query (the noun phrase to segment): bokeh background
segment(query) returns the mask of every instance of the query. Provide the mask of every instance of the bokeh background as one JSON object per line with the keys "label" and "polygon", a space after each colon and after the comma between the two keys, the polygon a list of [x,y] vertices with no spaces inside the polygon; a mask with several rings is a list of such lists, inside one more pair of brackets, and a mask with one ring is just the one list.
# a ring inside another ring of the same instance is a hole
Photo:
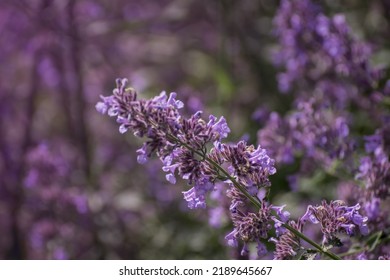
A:
{"label": "bokeh background", "polygon": [[[158,160],[141,166],[136,163],[136,152],[141,142],[130,134],[120,135],[115,121],[96,112],[95,105],[101,95],[110,95],[117,77],[128,78],[132,86],[145,98],[157,95],[163,90],[178,92],[178,98],[186,104],[185,113],[190,114],[199,110],[226,118],[232,132],[229,139],[233,141],[244,138],[253,143],[257,142],[257,132],[264,124],[270,111],[286,112],[291,106],[292,96],[280,94],[277,81],[278,68],[272,58],[273,51],[279,48],[274,31],[273,21],[279,1],[254,0],[172,0],[150,1],[114,0],[0,0],[0,259],[222,259],[239,258],[239,252],[225,246],[224,237],[231,229],[229,222],[214,228],[208,223],[211,214],[206,210],[189,210],[180,193],[188,188],[183,181],[173,185],[167,183]],[[337,1],[320,1],[327,14],[344,13],[356,36],[374,44],[373,63],[389,65],[390,1],[341,0]],[[279,201],[287,201],[295,211],[303,213],[306,207],[289,195],[288,176],[294,167],[281,169],[272,179],[273,185],[280,189]],[[334,189],[306,191],[300,197],[333,195]],[[304,182],[308,185],[324,179],[316,175]]]}

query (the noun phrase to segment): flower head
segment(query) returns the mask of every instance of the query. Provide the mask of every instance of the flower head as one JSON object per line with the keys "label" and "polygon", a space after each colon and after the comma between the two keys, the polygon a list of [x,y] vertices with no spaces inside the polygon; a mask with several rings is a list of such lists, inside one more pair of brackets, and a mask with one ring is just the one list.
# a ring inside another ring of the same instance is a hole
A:
{"label": "flower head", "polygon": [[[300,245],[300,240],[296,235],[289,231],[286,231],[285,233],[281,235],[278,239],[274,238],[269,239],[276,244],[276,247],[274,253],[274,259],[279,260],[284,260],[293,259],[297,254],[301,246]],[[303,224],[301,222],[295,223],[294,221],[290,221],[289,224],[292,227],[301,232]]]}
{"label": "flower head", "polygon": [[[198,111],[188,118],[183,117],[178,110],[183,107],[183,103],[176,99],[177,93],[171,93],[168,98],[165,92],[149,100],[138,99],[136,91],[131,88],[126,88],[127,79],[117,79],[117,86],[113,91],[113,95],[106,97],[101,97],[102,101],[97,104],[96,108],[99,112],[116,118],[120,133],[131,131],[135,136],[147,138],[141,148],[137,150],[137,159],[139,163],[144,164],[152,154],[156,154],[163,163],[163,171],[167,173],[165,178],[172,183],[176,183],[177,175],[186,180],[191,187],[188,191],[182,193],[190,208],[205,208],[207,193],[213,190],[215,183],[220,176],[219,171],[215,164],[227,164],[232,176],[245,185],[252,195],[256,196],[259,188],[270,185],[268,177],[276,172],[273,166],[273,161],[262,148],[247,145],[244,141],[229,145],[220,142],[229,135],[230,130],[224,117],[218,118],[210,114],[208,123],[202,117],[202,112]],[[208,146],[215,146],[210,151],[206,150]]]}
{"label": "flower head", "polygon": [[320,224],[324,239],[323,240],[325,244],[332,244],[336,245],[341,243],[337,235],[339,233],[345,233],[351,236],[357,233],[357,228],[362,235],[367,235],[368,231],[367,222],[368,218],[360,215],[358,211],[360,208],[359,204],[350,207],[345,205],[343,201],[338,200],[336,201],[332,201],[328,204],[327,202],[323,201],[321,205],[315,206],[308,206],[306,213],[301,219],[304,222],[309,221],[313,223],[318,223]]}

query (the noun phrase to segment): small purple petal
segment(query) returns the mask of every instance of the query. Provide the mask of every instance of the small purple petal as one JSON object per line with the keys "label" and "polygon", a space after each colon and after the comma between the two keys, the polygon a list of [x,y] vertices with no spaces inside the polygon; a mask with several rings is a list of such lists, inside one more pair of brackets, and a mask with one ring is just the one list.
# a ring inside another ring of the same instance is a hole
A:
{"label": "small purple petal", "polygon": [[166,178],[171,184],[175,184],[176,183],[176,179],[174,175],[171,173],[167,174],[166,173]]}
{"label": "small purple petal", "polygon": [[225,236],[225,240],[226,240],[228,245],[232,247],[236,247],[238,246],[238,242],[235,236],[237,232],[235,228],[234,230]]}
{"label": "small purple petal", "polygon": [[108,107],[105,103],[101,102],[98,102],[95,106],[96,109],[99,113],[104,114],[107,112],[108,108]]}
{"label": "small purple petal", "polygon": [[258,241],[257,244],[257,255],[260,257],[264,256],[268,252],[266,247],[262,242]]}

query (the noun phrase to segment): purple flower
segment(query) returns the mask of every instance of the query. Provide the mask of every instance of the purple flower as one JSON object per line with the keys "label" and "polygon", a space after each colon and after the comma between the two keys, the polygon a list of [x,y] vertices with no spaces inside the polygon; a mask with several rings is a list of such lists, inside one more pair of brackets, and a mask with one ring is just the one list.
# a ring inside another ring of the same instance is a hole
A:
{"label": "purple flower", "polygon": [[[174,185],[177,175],[188,182],[190,189],[182,193],[190,209],[205,208],[207,194],[215,189],[215,183],[223,177],[222,167],[233,178],[246,189],[250,195],[257,199],[257,194],[270,185],[268,177],[276,172],[273,159],[269,157],[265,149],[258,146],[248,145],[244,140],[234,144],[220,143],[231,132],[224,117],[218,119],[211,114],[207,123],[202,117],[202,112],[197,112],[188,118],[184,118],[178,111],[184,105],[176,99],[176,93],[172,93],[168,99],[165,92],[149,100],[139,100],[134,89],[126,87],[127,79],[117,79],[117,87],[109,97],[102,97],[102,101],[96,107],[99,112],[108,114],[115,117],[120,125],[120,132],[132,131],[135,136],[147,138],[141,148],[137,150],[137,159],[139,163],[145,163],[152,154],[156,154],[164,164],[162,168],[166,175],[166,179]],[[269,232],[273,227],[271,208],[266,201],[262,201],[262,207],[256,212],[246,210],[247,198],[236,189],[231,179],[223,179],[231,188],[227,196],[231,198],[230,211],[234,226],[234,230],[225,237],[230,246],[237,246],[239,239],[245,245],[242,249],[243,255],[248,253],[248,242],[257,242],[268,237]],[[287,211],[283,211],[283,207],[273,207],[282,221],[287,221],[289,215]],[[262,245],[258,245],[259,255],[266,251]],[[223,208],[218,207],[218,211],[223,213]],[[283,231],[279,225],[278,233]]]}
{"label": "purple flower", "polygon": [[[274,20],[275,32],[281,46],[280,50],[275,55],[275,64],[284,66],[285,71],[278,75],[279,89],[283,92],[289,91],[295,87],[302,89],[311,86],[318,89],[318,81],[326,79],[340,85],[347,77],[351,79],[354,86],[370,87],[373,79],[373,74],[376,70],[371,67],[369,62],[371,50],[368,44],[359,41],[352,35],[344,16],[339,13],[330,18],[324,14],[319,6],[310,0],[282,0]],[[335,91],[323,92],[332,99],[341,101]],[[312,93],[316,90],[310,90],[306,92]]]}
{"label": "purple flower", "polygon": [[220,228],[222,225],[225,218],[225,209],[222,207],[216,207],[209,210],[209,225],[215,228]]}
{"label": "purple flower", "polygon": [[360,215],[358,211],[360,208],[359,204],[350,207],[346,206],[344,202],[337,200],[339,201],[332,201],[328,204],[324,200],[320,206],[308,206],[307,211],[303,217],[302,215],[301,221],[305,223],[308,220],[315,224],[319,223],[320,224],[324,239],[323,240],[325,244],[339,244],[339,239],[336,234],[344,232],[349,235],[354,235],[356,232],[356,227],[358,227],[361,234],[366,236],[368,233],[367,222],[368,218]]}
{"label": "purple flower", "polygon": [[240,254],[242,255],[240,256],[247,256],[249,253],[248,243],[244,243],[244,244],[243,246]]}
{"label": "purple flower", "polygon": [[214,160],[221,164],[228,163],[227,168],[238,181],[247,187],[247,190],[255,196],[258,192],[252,187],[256,186],[258,188],[271,186],[268,177],[276,172],[274,165],[274,160],[268,156],[265,149],[262,149],[259,145],[256,149],[253,145],[248,146],[245,141],[241,141],[234,145],[221,144],[216,148],[212,149],[211,156]]}
{"label": "purple flower", "polygon": [[[244,243],[257,241],[261,239],[267,239],[269,232],[272,228],[271,208],[265,205],[266,203],[264,202],[258,212],[250,212],[244,213],[242,209],[235,209],[238,211],[232,211],[231,214],[232,222],[233,220],[234,230],[231,232],[234,233],[235,240],[240,240]],[[238,194],[231,193],[231,197],[233,198]],[[237,197],[231,201],[239,199]]]}
{"label": "purple flower", "polygon": [[260,258],[261,257],[267,254],[268,252],[267,248],[263,242],[258,241],[257,244],[256,248],[257,250],[257,254]]}
{"label": "purple flower", "polygon": [[[71,148],[60,141],[54,145],[44,144],[40,144],[29,151],[26,155],[26,175],[24,182],[26,189],[24,190],[25,196],[23,206],[20,210],[25,217],[21,220],[25,232],[30,237],[26,239],[26,246],[32,249],[28,253],[27,258],[74,258],[80,252],[74,249],[82,243],[89,247],[93,245],[89,241],[91,237],[88,215],[90,211],[87,197],[82,188],[73,186],[70,166],[74,166],[74,154]],[[64,232],[64,228],[72,226],[72,236],[68,236]],[[74,240],[74,234],[81,236],[81,239]],[[73,218],[78,216],[78,220]]]}
{"label": "purple flower", "polygon": [[232,247],[236,247],[238,246],[237,235],[237,231],[235,228],[234,230],[225,236],[225,240],[226,240],[228,245]]}
{"label": "purple flower", "polygon": [[95,107],[98,112],[102,114],[105,114],[107,112],[108,106],[103,102],[98,102]]}
{"label": "purple flower", "polygon": [[281,205],[283,206],[272,206],[271,209],[275,210],[277,214],[278,215],[280,220],[284,223],[288,221],[290,216],[290,213],[287,211],[283,211],[283,210],[286,205]]}
{"label": "purple flower", "polygon": [[365,185],[367,196],[369,197],[373,196],[378,198],[384,200],[390,195],[390,192],[388,187],[388,183],[390,180],[390,164],[389,157],[387,153],[387,147],[385,147],[383,139],[384,137],[381,131],[377,131],[376,135],[366,137],[366,148],[367,152],[373,153],[373,155],[362,157],[360,160],[360,164],[358,172],[356,174],[355,178],[362,181]]}
{"label": "purple flower", "polygon": [[[274,238],[270,238],[269,242],[270,241],[276,243],[276,247],[274,253],[274,259],[277,260],[286,260],[293,259],[297,254],[301,247],[300,244],[300,239],[291,232],[290,231],[286,231],[285,233],[281,235],[278,239]],[[302,232],[302,229],[303,225],[301,222],[295,223],[296,222],[290,220],[289,225],[294,228],[300,232]]]}
{"label": "purple flower", "polygon": [[148,158],[146,149],[148,148],[147,145],[144,144],[141,148],[136,151],[138,153],[137,160],[138,163],[143,164],[147,162]]}
{"label": "purple flower", "polygon": [[382,138],[380,134],[375,134],[373,135],[364,137],[365,143],[365,149],[367,153],[371,153],[376,151],[376,150],[381,148],[382,144]]}
{"label": "purple flower", "polygon": [[220,142],[223,139],[227,137],[230,132],[230,130],[228,126],[224,117],[221,117],[217,122],[217,118],[215,116],[211,115],[209,117],[209,121],[207,125],[207,126],[211,128],[213,134],[214,133],[216,136],[216,141]]}
{"label": "purple flower", "polygon": [[370,220],[374,220],[378,218],[380,215],[381,210],[380,207],[380,199],[375,197],[372,198],[372,199],[365,202],[364,204],[364,208],[365,212]]}
{"label": "purple flower", "polygon": [[188,203],[188,207],[191,209],[198,208],[205,208],[206,206],[206,193],[207,193],[213,189],[213,184],[206,179],[202,180],[200,180],[196,183],[194,187],[187,191],[183,192],[184,198]]}
{"label": "purple flower", "polygon": [[[277,162],[288,164],[293,162],[295,155],[303,156],[302,165],[302,169],[307,160],[311,167],[313,161],[327,169],[331,167],[333,162],[337,160],[348,160],[352,155],[354,148],[354,141],[349,136],[349,126],[345,117],[341,112],[329,110],[321,101],[312,98],[307,101],[301,101],[297,103],[297,108],[283,119],[279,117],[276,113],[270,114],[270,119],[266,126],[258,132],[258,139],[268,151],[270,155],[274,156]],[[309,169],[307,173],[311,173]]]}
{"label": "purple flower", "polygon": [[359,260],[367,260],[367,256],[365,252],[362,253],[357,256],[358,261]]}

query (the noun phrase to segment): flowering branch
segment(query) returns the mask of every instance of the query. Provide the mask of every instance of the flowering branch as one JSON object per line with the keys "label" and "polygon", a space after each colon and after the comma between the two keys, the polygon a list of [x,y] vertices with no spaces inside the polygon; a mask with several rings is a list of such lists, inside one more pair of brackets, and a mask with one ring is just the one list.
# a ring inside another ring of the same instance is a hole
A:
{"label": "flowering branch", "polygon": [[[214,167],[220,171],[232,182],[234,186],[242,192],[257,208],[261,208],[261,202],[253,196],[248,193],[244,186],[240,185],[227,171],[211,159],[205,156],[205,160],[211,163]],[[287,223],[282,223],[282,226],[287,229],[298,237],[302,239],[314,247],[320,252],[326,255],[330,258],[334,260],[341,260],[341,258],[329,251],[323,249],[321,245],[312,240],[302,233]],[[195,153],[199,152],[192,150],[189,146],[182,142],[174,136],[168,136],[173,140],[177,141],[184,146]]]}
{"label": "flowering branch", "polygon": [[[268,192],[270,184],[268,177],[276,172],[274,166],[274,160],[267,155],[266,150],[252,145],[248,146],[244,140],[230,145],[220,142],[231,132],[224,118],[218,119],[211,115],[208,122],[204,121],[201,117],[202,112],[198,112],[187,119],[182,117],[177,110],[183,107],[183,103],[176,99],[176,94],[172,93],[168,98],[164,92],[150,100],[137,100],[137,94],[133,88],[126,88],[127,79],[117,79],[117,87],[111,96],[101,97],[103,101],[96,104],[96,109],[103,114],[107,112],[109,116],[116,116],[120,125],[119,130],[122,134],[131,129],[136,137],[148,137],[141,149],[137,150],[139,163],[144,164],[152,154],[156,153],[164,165],[162,169],[166,172],[166,179],[172,183],[176,183],[176,173],[186,180],[192,188],[182,193],[190,208],[206,208],[206,194],[213,190],[217,181],[221,180],[231,186],[226,195],[231,199],[230,212],[234,228],[225,238],[229,246],[238,246],[238,239],[245,243],[240,254],[244,255],[248,253],[248,242],[257,242],[258,255],[262,256],[267,252],[263,241],[269,238],[270,231],[274,228],[280,240],[274,238],[268,239],[277,243],[276,247],[279,252],[274,253],[277,258],[290,258],[296,255],[295,251],[300,239],[304,240],[328,257],[336,260],[340,258],[302,233],[303,224],[308,220],[314,223],[321,222],[323,231],[326,236],[335,239],[335,234],[343,231],[351,235],[357,224],[361,229],[365,227],[365,219],[356,213],[360,206],[347,207],[337,201],[317,207],[309,206],[307,213],[296,223],[288,222],[290,214],[283,210],[284,206],[274,206],[269,204],[266,197],[261,197],[261,193]],[[255,206],[256,212],[249,208],[248,201]],[[327,223],[333,226],[332,230],[325,228]],[[206,149],[209,144],[213,146],[210,150]],[[286,229],[292,234],[286,235]]]}

